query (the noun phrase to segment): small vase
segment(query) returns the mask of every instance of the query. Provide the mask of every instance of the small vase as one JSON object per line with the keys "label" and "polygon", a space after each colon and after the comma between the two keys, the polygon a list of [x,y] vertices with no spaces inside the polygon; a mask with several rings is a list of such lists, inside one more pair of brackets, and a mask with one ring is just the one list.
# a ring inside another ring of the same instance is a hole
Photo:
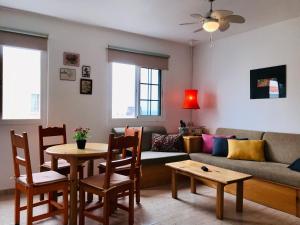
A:
{"label": "small vase", "polygon": [[80,149],[85,149],[86,141],[87,140],[78,140],[76,141],[77,145],[77,148]]}

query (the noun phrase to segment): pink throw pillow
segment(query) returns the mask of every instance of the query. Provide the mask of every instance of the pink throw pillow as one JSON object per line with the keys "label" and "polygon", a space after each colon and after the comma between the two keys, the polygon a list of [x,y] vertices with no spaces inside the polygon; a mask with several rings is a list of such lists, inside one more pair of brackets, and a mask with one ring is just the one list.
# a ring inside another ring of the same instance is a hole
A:
{"label": "pink throw pillow", "polygon": [[202,152],[210,154],[212,154],[213,146],[213,137],[217,137],[230,138],[235,138],[235,136],[233,135],[228,136],[220,135],[214,135],[206,134],[202,134]]}

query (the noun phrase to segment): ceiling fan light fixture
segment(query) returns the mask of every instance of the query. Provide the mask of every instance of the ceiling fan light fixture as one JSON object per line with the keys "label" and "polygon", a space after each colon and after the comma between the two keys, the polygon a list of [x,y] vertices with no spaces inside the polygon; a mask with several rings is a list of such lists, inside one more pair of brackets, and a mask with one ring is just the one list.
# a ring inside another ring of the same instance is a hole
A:
{"label": "ceiling fan light fixture", "polygon": [[203,29],[206,31],[212,33],[210,32],[214,32],[218,30],[220,26],[220,25],[217,20],[212,19],[207,19],[204,23],[203,25]]}

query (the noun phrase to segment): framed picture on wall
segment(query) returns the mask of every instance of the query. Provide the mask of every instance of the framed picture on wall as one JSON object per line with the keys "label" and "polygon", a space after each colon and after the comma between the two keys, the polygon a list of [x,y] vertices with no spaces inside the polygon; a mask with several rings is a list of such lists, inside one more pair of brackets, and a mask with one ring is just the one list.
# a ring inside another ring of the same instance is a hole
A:
{"label": "framed picture on wall", "polygon": [[92,95],[92,80],[90,79],[80,79],[80,94],[85,94]]}
{"label": "framed picture on wall", "polygon": [[250,99],[255,99],[278,98],[285,98],[286,96],[286,65],[282,65],[280,66],[270,67],[266,68],[251,70],[250,73]]}
{"label": "framed picture on wall", "polygon": [[83,65],[82,68],[82,77],[89,78],[90,78],[91,68],[92,67]]}
{"label": "framed picture on wall", "polygon": [[76,53],[64,52],[63,55],[63,64],[69,66],[74,66],[79,67],[80,63],[80,55]]}
{"label": "framed picture on wall", "polygon": [[60,80],[73,81],[77,80],[76,79],[76,70],[74,69],[64,68],[60,68]]}

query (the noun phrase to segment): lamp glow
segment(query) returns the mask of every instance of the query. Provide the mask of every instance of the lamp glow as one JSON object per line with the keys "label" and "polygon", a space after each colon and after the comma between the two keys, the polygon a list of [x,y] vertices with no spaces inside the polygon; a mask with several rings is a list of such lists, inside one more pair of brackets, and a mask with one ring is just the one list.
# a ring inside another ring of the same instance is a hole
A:
{"label": "lamp glow", "polygon": [[184,109],[198,109],[200,108],[198,102],[198,90],[194,89],[189,89],[185,90],[185,96],[183,106]]}
{"label": "lamp glow", "polygon": [[204,22],[203,27],[204,30],[208,32],[214,32],[219,29],[220,24],[215,20],[213,19],[208,19],[208,20]]}

